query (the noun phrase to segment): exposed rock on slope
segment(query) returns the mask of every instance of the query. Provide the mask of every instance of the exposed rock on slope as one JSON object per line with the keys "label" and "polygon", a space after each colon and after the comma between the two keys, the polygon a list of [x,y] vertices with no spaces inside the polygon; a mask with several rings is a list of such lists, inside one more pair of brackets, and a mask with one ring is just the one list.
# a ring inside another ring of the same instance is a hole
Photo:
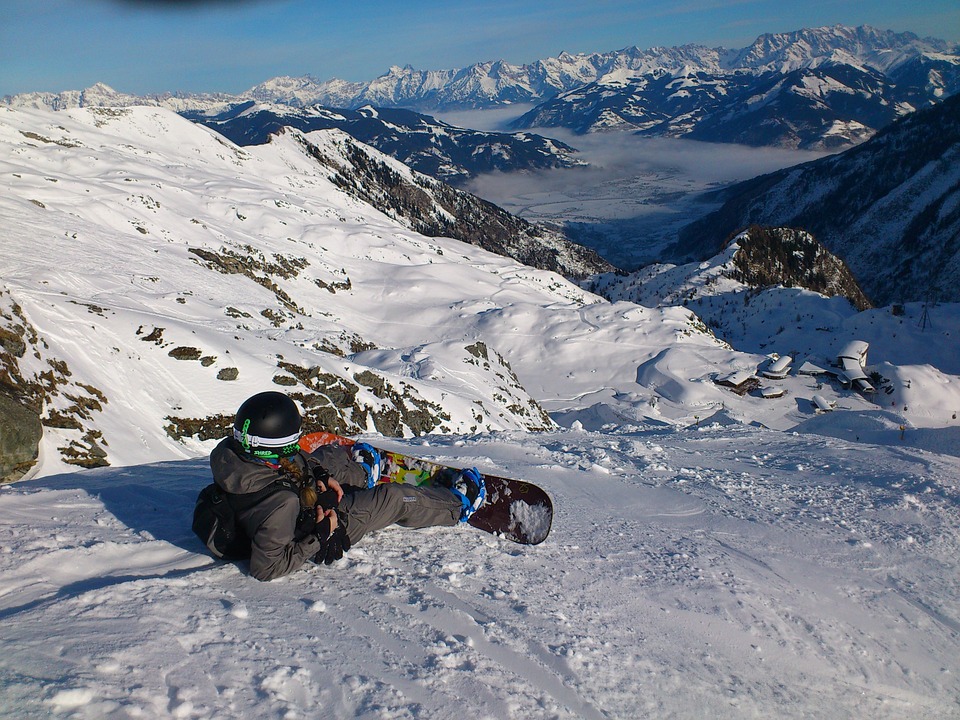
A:
{"label": "exposed rock on slope", "polygon": [[652,265],[628,276],[607,275],[595,279],[592,289],[614,300],[629,300],[649,307],[681,305],[693,311],[712,333],[741,350],[766,353],[772,348],[793,350],[811,344],[829,326],[839,324],[842,318],[871,306],[853,277],[842,261],[832,255],[808,233],[792,229],[753,226],[735,237],[722,252],[705,261],[676,266],[667,264]]}
{"label": "exposed rock on slope", "polygon": [[695,298],[732,292],[758,292],[775,287],[793,288],[811,291],[829,297],[843,297],[860,311],[872,307],[845,263],[833,255],[809,233],[795,229],[754,225],[732,239],[723,251],[705,261],[681,265],[654,265],[626,276],[608,275],[594,279],[590,288],[612,299],[633,301],[646,305],[685,305]]}
{"label": "exposed rock on slope", "polygon": [[728,276],[756,289],[777,286],[803,288],[829,297],[844,296],[859,310],[869,309],[871,305],[845,263],[831,253],[808,233],[788,228],[768,228],[754,225],[735,239],[739,248],[732,258],[736,271]]}
{"label": "exposed rock on slope", "polygon": [[422,174],[414,172],[387,156],[358,142],[342,131],[330,130],[301,135],[298,131],[293,131],[313,158],[332,171],[331,179],[344,191],[385,213],[415,231],[429,237],[451,237],[540,269],[548,270],[576,279],[614,270],[596,252],[567,240],[561,233],[527,222],[486,201]]}

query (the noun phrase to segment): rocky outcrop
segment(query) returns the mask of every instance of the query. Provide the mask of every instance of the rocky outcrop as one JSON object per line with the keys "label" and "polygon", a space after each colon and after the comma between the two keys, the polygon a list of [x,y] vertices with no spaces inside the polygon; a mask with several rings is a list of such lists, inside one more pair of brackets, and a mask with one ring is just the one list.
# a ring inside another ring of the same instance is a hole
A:
{"label": "rocky outcrop", "polygon": [[16,303],[11,303],[8,310],[0,309],[0,483],[18,480],[29,471],[36,461],[42,432],[39,410],[30,384],[22,376],[19,369],[19,361],[26,353],[33,332]]}
{"label": "rocky outcrop", "polygon": [[859,310],[868,309],[872,306],[845,263],[833,255],[808,233],[794,229],[752,226],[735,240],[740,248],[733,257],[734,270],[728,276],[753,288],[762,288],[776,286],[804,288],[830,297],[844,296]]}
{"label": "rocky outcrop", "polygon": [[19,479],[30,470],[38,458],[38,448],[43,429],[38,414],[18,399],[0,391],[0,483],[11,482]]}

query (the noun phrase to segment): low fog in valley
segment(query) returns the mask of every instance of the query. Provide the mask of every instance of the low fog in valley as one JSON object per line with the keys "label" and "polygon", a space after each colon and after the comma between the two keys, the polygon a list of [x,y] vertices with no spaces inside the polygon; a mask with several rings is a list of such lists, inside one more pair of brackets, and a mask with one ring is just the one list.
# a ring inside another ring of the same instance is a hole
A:
{"label": "low fog in valley", "polygon": [[[708,191],[786,167],[818,159],[828,153],[742,146],[665,138],[644,138],[621,132],[579,135],[562,128],[535,128],[530,131],[558,140],[578,149],[586,167],[509,174],[495,173],[481,176],[468,183],[466,189],[530,221],[567,225],[572,238],[599,251],[607,260],[628,271],[653,262],[672,260],[661,253],[674,239],[679,228],[715,208],[703,194]],[[491,131],[510,131],[510,122],[532,107],[518,104],[507,108],[437,114],[438,119],[462,127]]]}

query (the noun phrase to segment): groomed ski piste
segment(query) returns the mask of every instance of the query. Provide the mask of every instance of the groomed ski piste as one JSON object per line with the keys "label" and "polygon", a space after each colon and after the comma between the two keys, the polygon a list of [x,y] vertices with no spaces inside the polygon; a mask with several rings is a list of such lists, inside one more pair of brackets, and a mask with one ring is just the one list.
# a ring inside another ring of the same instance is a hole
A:
{"label": "groomed ski piste", "polygon": [[[108,398],[91,410],[112,466],[82,470],[66,464],[59,450],[80,436],[75,428],[46,428],[38,465],[28,478],[0,488],[0,717],[9,718],[605,718],[960,718],[960,432],[950,416],[958,393],[956,357],[942,349],[958,326],[954,305],[931,310],[937,335],[921,334],[914,319],[876,312],[845,316],[830,302],[836,342],[870,325],[871,354],[892,388],[881,403],[823,380],[790,375],[779,400],[736,395],[712,383],[714,376],[761,365],[765,357],[736,351],[697,329],[688,310],[605,302],[556,277],[452,241],[422,238],[340,194],[295,155],[296,141],[240,152],[166,111],[137,109],[119,113],[2,111],[1,211],[7,232],[0,257],[2,318],[28,321],[38,335],[19,365],[26,377],[66,364],[72,370],[50,402],[66,412],[68,395]],[[168,437],[164,417],[230,413],[252,392],[273,388],[279,354],[292,366],[311,363],[348,378],[369,367],[450,410],[449,432],[403,439],[366,436],[403,453],[535,482],[550,492],[557,513],[548,540],[528,548],[470,528],[390,529],[366,538],[333,567],[311,566],[267,584],[249,578],[242,563],[215,562],[189,530],[194,498],[210,478],[206,455],[216,441]],[[239,274],[220,275],[192,259],[186,246],[304,255],[329,283],[349,277],[353,288],[330,292],[306,278],[272,278],[298,308],[277,325],[258,313],[280,294]],[[342,357],[316,352],[318,340],[354,332],[378,347]],[[493,349],[508,359],[522,386],[497,406]],[[509,413],[526,391],[561,424],[536,433],[529,415]],[[480,339],[491,348],[489,369],[453,349]],[[170,349],[190,345],[216,358],[211,366],[169,356]],[[774,327],[798,313],[758,302]],[[809,400],[817,392],[836,406],[818,414]],[[925,364],[924,345],[936,344],[937,367]],[[238,371],[235,382],[216,379],[225,365]],[[164,344],[144,340],[161,326]]]}

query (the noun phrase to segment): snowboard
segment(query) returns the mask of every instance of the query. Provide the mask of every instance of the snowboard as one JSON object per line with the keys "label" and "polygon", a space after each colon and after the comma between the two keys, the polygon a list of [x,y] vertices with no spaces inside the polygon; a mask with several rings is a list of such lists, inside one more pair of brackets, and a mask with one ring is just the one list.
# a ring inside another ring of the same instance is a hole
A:
{"label": "snowboard", "polygon": [[[467,521],[469,525],[521,544],[535,545],[544,541],[550,532],[553,515],[552,501],[547,493],[537,485],[523,481],[483,473],[486,486],[486,501]],[[377,447],[381,457],[380,482],[395,482],[429,487],[442,473],[457,472],[458,469]],[[303,451],[309,453],[321,446],[333,444],[349,447],[356,443],[353,439],[326,432],[316,432],[302,436],[299,442]]]}

